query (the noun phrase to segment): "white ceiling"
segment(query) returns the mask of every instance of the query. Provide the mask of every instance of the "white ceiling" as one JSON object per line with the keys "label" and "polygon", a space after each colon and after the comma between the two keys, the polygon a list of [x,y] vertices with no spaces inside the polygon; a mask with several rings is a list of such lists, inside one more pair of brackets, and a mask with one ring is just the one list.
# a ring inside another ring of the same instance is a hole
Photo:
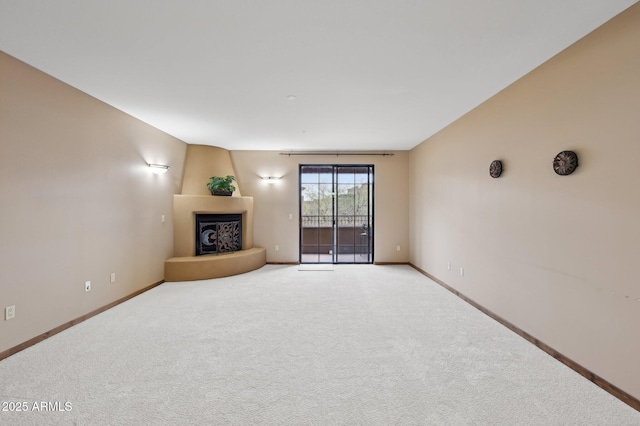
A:
{"label": "white ceiling", "polygon": [[229,149],[284,150],[373,150],[410,149],[636,2],[632,0],[197,0],[0,0],[0,49],[33,66],[188,143],[214,145]]}

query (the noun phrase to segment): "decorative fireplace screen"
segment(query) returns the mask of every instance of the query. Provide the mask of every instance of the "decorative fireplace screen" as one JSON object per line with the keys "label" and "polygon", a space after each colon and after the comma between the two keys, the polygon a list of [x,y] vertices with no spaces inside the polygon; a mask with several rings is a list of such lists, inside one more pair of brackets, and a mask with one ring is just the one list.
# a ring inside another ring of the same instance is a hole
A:
{"label": "decorative fireplace screen", "polygon": [[242,214],[196,214],[196,255],[217,254],[238,251],[242,249]]}

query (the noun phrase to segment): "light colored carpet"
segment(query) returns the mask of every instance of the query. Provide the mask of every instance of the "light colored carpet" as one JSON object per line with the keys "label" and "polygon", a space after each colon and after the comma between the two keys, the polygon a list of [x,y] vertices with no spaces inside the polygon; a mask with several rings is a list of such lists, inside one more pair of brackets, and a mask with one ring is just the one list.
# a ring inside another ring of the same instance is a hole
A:
{"label": "light colored carpet", "polygon": [[[167,283],[0,362],[0,401],[27,402],[29,412],[0,412],[1,425],[474,425],[640,425],[640,414],[407,266],[337,265],[333,273],[298,273],[298,266],[268,265],[260,270],[233,277],[188,283]],[[72,411],[32,411],[33,402],[70,402]]]}

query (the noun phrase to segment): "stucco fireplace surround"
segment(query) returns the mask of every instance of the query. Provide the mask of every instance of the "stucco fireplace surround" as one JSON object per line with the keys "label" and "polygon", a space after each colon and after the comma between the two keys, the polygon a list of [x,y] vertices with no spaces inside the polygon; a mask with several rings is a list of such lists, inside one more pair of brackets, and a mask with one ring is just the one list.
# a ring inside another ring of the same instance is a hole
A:
{"label": "stucco fireplace surround", "polygon": [[[186,155],[181,194],[174,195],[173,202],[174,256],[165,261],[165,281],[188,281],[215,278],[239,274],[260,268],[266,264],[266,248],[253,247],[253,197],[242,196],[239,186],[232,196],[212,196],[206,186],[211,176],[236,175],[229,151],[223,148],[205,145],[188,145]],[[241,250],[218,250],[202,255],[196,252],[196,218],[198,214],[217,215],[239,215],[241,222]]]}
{"label": "stucco fireplace surround", "polygon": [[[165,263],[165,281],[187,281],[222,277],[243,273],[262,267],[266,262],[266,249],[253,247],[253,197],[219,197],[208,195],[174,195],[173,215],[174,227],[174,257],[169,259]],[[242,250],[228,253],[196,256],[196,214],[239,214],[242,218]]]}

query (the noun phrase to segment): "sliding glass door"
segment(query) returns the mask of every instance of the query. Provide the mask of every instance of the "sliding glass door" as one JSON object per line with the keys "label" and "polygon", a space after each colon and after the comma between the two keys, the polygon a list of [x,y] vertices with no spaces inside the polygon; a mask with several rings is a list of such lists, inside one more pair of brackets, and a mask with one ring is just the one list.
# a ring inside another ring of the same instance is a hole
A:
{"label": "sliding glass door", "polygon": [[300,263],[373,263],[373,203],[374,165],[300,165]]}

